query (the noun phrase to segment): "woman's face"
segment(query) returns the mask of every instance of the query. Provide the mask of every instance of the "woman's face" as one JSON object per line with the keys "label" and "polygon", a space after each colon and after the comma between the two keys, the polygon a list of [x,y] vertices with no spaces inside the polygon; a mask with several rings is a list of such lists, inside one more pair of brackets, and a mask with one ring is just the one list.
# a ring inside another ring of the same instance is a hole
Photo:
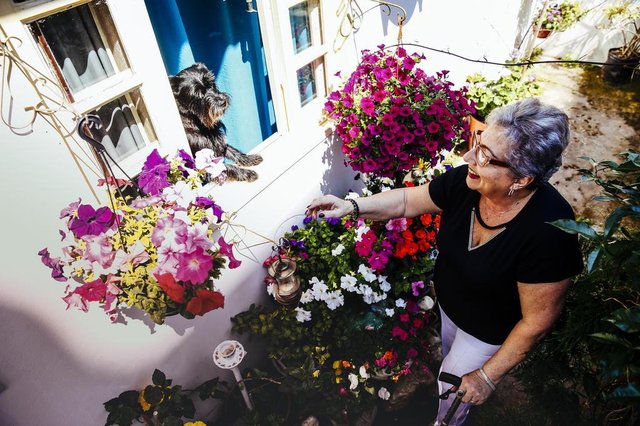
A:
{"label": "woman's face", "polygon": [[484,165],[479,165],[478,158],[483,156],[505,163],[509,146],[508,140],[503,135],[502,128],[492,125],[485,130],[477,140],[477,144],[475,148],[467,152],[463,157],[469,166],[466,182],[469,188],[477,191],[490,198],[501,197],[507,196],[510,186],[517,180],[510,168],[494,164],[488,163]]}

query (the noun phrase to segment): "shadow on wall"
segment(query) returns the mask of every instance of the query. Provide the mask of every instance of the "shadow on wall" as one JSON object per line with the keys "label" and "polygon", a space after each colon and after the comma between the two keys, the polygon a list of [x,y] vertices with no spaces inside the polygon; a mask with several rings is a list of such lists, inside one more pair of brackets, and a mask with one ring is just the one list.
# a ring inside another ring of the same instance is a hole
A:
{"label": "shadow on wall", "polygon": [[[0,353],[0,381],[7,387],[0,395],[0,425],[31,425],[66,426],[74,424],[102,424],[106,418],[106,412],[95,406],[95,399],[106,401],[112,395],[106,395],[102,398],[95,395],[105,391],[107,387],[101,384],[113,381],[113,376],[103,368],[91,369],[87,366],[98,361],[76,359],[73,354],[63,348],[48,326],[21,311],[0,305],[0,338],[3,343]],[[16,366],[10,360],[20,360]]]}
{"label": "shadow on wall", "polygon": [[[398,24],[398,15],[403,13],[396,7],[391,6],[389,7],[382,5],[379,7],[384,37],[388,36],[388,27],[390,23],[397,27]],[[423,0],[397,0],[392,2],[404,8],[407,14],[403,24],[404,26],[408,23],[415,12],[422,13],[423,11]],[[366,20],[366,14],[364,19]]]}
{"label": "shadow on wall", "polygon": [[[324,140],[327,147],[322,157],[323,164],[327,165],[320,187],[322,194],[330,193],[335,190],[336,185],[331,183],[336,180],[336,175],[342,182],[346,192],[352,191],[359,192],[364,186],[359,178],[359,174],[355,174],[353,170],[345,163],[346,159],[341,150],[341,142],[336,133],[332,133]],[[346,194],[336,193],[334,195],[341,197]]]}

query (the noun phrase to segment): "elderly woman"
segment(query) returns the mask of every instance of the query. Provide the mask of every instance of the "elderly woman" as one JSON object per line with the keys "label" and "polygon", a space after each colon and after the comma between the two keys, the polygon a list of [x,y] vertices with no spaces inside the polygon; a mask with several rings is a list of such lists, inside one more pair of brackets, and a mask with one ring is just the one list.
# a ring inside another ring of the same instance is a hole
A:
{"label": "elderly woman", "polygon": [[[569,127],[567,115],[555,107],[542,104],[536,99],[527,99],[495,110],[489,115],[487,129],[474,135],[473,148],[462,157],[469,164],[452,169],[423,186],[398,189],[351,201],[328,195],[317,198],[310,204],[308,213],[322,217],[341,217],[349,214],[376,220],[384,220],[397,217],[414,217],[427,212],[442,212],[441,225],[437,240],[439,255],[436,262],[434,280],[441,316],[443,360],[441,370],[462,377],[463,402],[450,424],[460,425],[464,422],[471,405],[482,404],[495,389],[495,385],[515,366],[523,360],[530,349],[541,339],[561,313],[564,296],[573,276],[580,272],[582,264],[577,238],[554,227],[549,222],[574,217],[571,207],[547,181],[561,164],[561,155],[569,140]],[[440,423],[453,399],[441,400],[436,424]],[[451,386],[440,382],[441,393]]]}

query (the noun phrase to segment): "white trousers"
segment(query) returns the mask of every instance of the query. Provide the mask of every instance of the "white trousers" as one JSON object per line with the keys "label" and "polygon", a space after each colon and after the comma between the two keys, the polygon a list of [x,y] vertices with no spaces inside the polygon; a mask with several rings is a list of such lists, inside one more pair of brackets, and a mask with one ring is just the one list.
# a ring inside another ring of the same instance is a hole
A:
{"label": "white trousers", "polygon": [[[440,307],[441,321],[441,330],[443,361],[440,370],[460,377],[483,366],[486,361],[499,349],[501,345],[493,345],[483,342],[460,329],[451,321]],[[472,404],[461,403],[449,425],[458,426],[464,424]],[[436,425],[440,425],[448,410],[455,398],[455,393],[451,393],[447,400],[440,399]],[[438,385],[440,394],[451,388],[451,384],[439,381]]]}

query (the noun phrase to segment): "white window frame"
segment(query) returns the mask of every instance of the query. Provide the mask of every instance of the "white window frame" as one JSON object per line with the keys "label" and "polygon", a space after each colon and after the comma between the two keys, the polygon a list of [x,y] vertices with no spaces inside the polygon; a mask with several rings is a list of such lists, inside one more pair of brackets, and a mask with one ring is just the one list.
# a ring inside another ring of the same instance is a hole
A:
{"label": "white window frame", "polygon": [[[164,154],[174,153],[178,149],[189,150],[184,130],[182,126],[153,31],[147,16],[144,0],[105,0],[129,68],[120,71],[115,62],[116,74],[80,91],[73,93],[74,99],[70,106],[80,114],[88,113],[116,98],[129,95],[132,91],[139,90],[153,130],[153,135],[147,134],[146,128],[134,110],[134,115],[146,140],[146,146],[118,163],[131,177],[139,172],[146,157],[156,147]],[[5,33],[20,39],[22,43],[18,50],[21,58],[34,66],[45,75],[50,75],[53,81],[58,81],[53,69],[28,28],[28,23],[90,2],[91,0],[36,0],[21,4],[14,4],[10,2],[0,2],[0,24]],[[147,140],[148,135],[156,137],[155,141]],[[70,122],[68,128],[73,128],[76,123]],[[119,175],[119,171],[114,167],[114,172]]]}

